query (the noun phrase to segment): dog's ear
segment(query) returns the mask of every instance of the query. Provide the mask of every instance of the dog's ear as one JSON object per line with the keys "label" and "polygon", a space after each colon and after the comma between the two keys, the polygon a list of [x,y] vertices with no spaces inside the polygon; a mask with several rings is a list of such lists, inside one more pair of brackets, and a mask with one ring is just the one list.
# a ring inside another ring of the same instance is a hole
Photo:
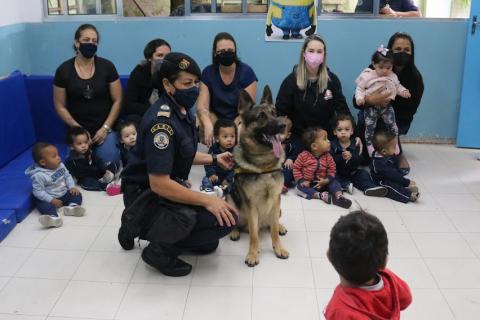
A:
{"label": "dog's ear", "polygon": [[243,89],[240,91],[239,100],[238,111],[240,116],[241,116],[246,112],[250,110],[255,104],[255,103],[252,99],[249,93]]}
{"label": "dog's ear", "polygon": [[268,104],[272,105],[273,103],[273,98],[271,90],[269,86],[267,84],[264,88],[263,95],[262,94],[261,104]]}

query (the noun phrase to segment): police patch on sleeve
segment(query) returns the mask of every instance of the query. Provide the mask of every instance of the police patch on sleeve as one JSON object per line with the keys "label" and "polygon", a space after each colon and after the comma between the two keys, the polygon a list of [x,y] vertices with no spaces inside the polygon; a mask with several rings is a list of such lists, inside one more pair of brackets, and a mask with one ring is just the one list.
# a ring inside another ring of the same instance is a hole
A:
{"label": "police patch on sleeve", "polygon": [[158,132],[154,137],[153,142],[156,148],[160,149],[161,150],[165,149],[168,147],[170,140],[168,134],[164,132]]}

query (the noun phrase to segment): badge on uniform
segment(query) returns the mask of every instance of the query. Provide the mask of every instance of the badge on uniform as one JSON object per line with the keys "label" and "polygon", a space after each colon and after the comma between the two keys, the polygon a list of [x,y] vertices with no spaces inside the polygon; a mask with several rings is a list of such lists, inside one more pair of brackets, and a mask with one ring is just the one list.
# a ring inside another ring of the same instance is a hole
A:
{"label": "badge on uniform", "polygon": [[165,105],[161,105],[159,109],[159,112],[157,112],[157,117],[165,117],[169,118],[171,113],[170,108],[168,105],[164,104]]}
{"label": "badge on uniform", "polygon": [[162,150],[167,148],[169,144],[169,137],[167,133],[163,132],[158,132],[154,137],[154,144],[157,148]]}
{"label": "badge on uniform", "polygon": [[324,96],[324,100],[329,100],[333,98],[333,94],[332,94],[331,90],[327,89],[325,92]]}

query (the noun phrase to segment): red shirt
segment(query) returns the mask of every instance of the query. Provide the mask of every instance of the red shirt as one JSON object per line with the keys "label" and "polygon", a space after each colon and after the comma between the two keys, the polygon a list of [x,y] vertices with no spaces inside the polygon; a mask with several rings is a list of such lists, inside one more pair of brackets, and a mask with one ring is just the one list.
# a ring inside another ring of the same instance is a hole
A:
{"label": "red shirt", "polygon": [[400,319],[400,311],[405,309],[411,304],[412,296],[408,285],[401,279],[388,269],[378,271],[383,280],[385,286],[381,289],[376,291],[369,291],[359,288],[344,287],[340,285],[337,286],[328,304],[325,313],[326,320],[396,320]]}
{"label": "red shirt", "polygon": [[302,179],[308,181],[312,181],[327,177],[334,178],[336,171],[336,166],[333,158],[329,152],[325,153],[318,158],[308,151],[302,151],[294,162],[293,173],[295,181]]}

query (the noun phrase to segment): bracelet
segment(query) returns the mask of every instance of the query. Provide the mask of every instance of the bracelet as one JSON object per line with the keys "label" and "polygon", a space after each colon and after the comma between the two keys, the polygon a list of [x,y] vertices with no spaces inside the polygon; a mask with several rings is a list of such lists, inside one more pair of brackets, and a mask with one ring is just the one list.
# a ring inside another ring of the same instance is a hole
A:
{"label": "bracelet", "polygon": [[212,165],[216,166],[218,163],[217,155],[216,154],[212,154]]}
{"label": "bracelet", "polygon": [[112,129],[106,124],[105,124],[101,127],[103,128],[108,132],[106,133],[111,133],[112,131]]}

